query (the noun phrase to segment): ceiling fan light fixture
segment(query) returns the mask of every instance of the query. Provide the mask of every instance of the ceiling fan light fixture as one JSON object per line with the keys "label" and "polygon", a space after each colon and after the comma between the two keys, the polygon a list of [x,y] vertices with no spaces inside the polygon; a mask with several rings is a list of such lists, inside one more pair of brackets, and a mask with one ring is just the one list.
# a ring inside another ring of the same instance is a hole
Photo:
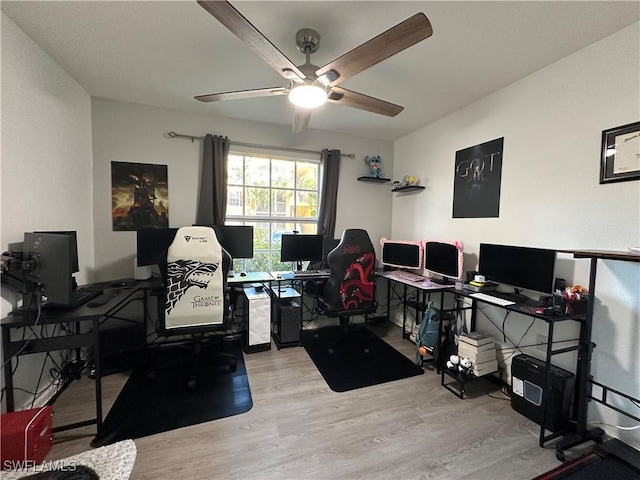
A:
{"label": "ceiling fan light fixture", "polygon": [[324,104],[327,100],[327,94],[324,89],[316,85],[301,85],[293,87],[289,93],[288,98],[294,105],[301,108],[310,109],[318,107]]}

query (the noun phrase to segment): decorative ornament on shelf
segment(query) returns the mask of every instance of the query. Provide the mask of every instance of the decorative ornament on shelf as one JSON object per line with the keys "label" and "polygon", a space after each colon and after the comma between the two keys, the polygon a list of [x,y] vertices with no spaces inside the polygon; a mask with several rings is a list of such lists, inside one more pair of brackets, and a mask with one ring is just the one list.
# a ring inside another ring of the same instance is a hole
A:
{"label": "decorative ornament on shelf", "polygon": [[367,156],[365,159],[365,164],[369,167],[370,171],[369,176],[371,177],[378,178],[382,178],[381,160],[380,156]]}
{"label": "decorative ornament on shelf", "polygon": [[393,185],[392,190],[396,190],[402,187],[402,182],[395,180],[393,183]]}
{"label": "decorative ornament on shelf", "polygon": [[410,175],[405,175],[402,182],[402,186],[411,186],[418,185],[419,181],[419,180],[416,176]]}

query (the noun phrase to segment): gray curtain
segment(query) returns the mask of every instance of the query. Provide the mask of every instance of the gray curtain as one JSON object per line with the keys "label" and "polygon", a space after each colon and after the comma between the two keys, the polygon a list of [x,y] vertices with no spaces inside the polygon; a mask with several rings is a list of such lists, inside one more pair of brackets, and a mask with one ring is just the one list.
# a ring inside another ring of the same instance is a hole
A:
{"label": "gray curtain", "polygon": [[224,225],[224,220],[226,215],[227,195],[227,158],[229,151],[230,142],[228,138],[216,135],[206,134],[203,143],[203,151],[202,174],[196,219],[196,223],[200,225]]}
{"label": "gray curtain", "polygon": [[334,238],[337,209],[337,198],[341,155],[340,150],[333,150],[323,149],[321,155],[323,166],[323,182],[321,186],[321,199],[319,208],[317,232],[323,235],[323,240],[329,240]]}

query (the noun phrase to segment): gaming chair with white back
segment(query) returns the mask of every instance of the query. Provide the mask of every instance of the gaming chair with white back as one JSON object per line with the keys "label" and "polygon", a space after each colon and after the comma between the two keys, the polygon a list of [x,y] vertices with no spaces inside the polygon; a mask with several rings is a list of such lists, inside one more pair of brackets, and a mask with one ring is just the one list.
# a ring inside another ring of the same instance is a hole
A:
{"label": "gaming chair with white back", "polygon": [[[161,336],[191,335],[196,362],[200,352],[205,333],[213,332],[224,333],[227,329],[230,316],[227,277],[232,261],[231,257],[221,246],[212,227],[194,226],[186,226],[178,229],[174,239],[167,252],[166,274],[164,280],[164,289],[159,309]],[[235,370],[237,360],[233,354],[217,352],[229,359],[229,368]],[[188,384],[190,388],[195,387],[195,378],[191,377]]]}

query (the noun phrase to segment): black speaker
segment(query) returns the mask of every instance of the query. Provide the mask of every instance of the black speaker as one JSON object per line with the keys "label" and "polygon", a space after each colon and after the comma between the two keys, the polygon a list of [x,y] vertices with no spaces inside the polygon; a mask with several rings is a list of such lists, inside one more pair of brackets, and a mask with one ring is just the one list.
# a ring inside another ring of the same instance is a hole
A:
{"label": "black speaker", "polygon": [[575,384],[575,377],[573,373],[551,364],[549,373],[550,377],[549,391],[544,394],[546,362],[527,355],[521,354],[513,358],[511,369],[512,375],[512,388],[511,405],[513,409],[540,425],[542,424],[543,406],[547,405],[547,414],[544,428],[552,432],[566,429],[568,425],[572,397]]}

